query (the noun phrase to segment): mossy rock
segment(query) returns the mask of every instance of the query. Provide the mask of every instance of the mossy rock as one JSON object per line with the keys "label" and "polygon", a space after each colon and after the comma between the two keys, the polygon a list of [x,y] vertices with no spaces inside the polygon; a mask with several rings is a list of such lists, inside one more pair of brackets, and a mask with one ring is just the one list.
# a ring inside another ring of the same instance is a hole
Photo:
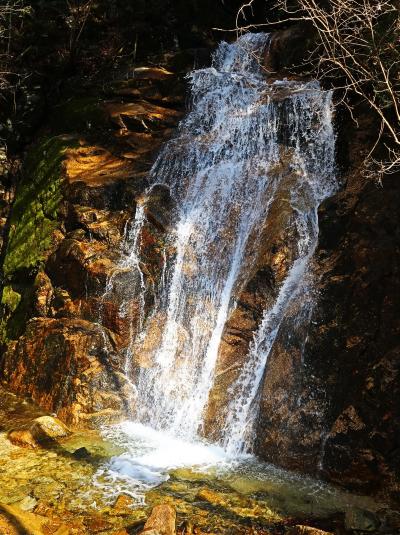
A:
{"label": "mossy rock", "polygon": [[1,299],[1,304],[6,307],[10,312],[14,312],[18,306],[21,300],[21,294],[16,291],[10,286],[4,286]]}
{"label": "mossy rock", "polygon": [[10,285],[4,287],[2,292],[1,303],[0,340],[1,343],[8,344],[10,340],[17,340],[23,333],[27,322],[32,312],[32,306],[34,294],[33,287],[28,284],[22,285],[17,284],[14,288]]}
{"label": "mossy rock", "polygon": [[14,204],[12,210],[7,247],[3,266],[3,270],[6,280],[12,280],[16,272],[23,270],[35,271],[40,263],[45,259],[46,253],[52,245],[52,235],[58,224],[58,212],[62,197],[61,185],[62,181],[62,164],[66,149],[77,145],[77,141],[69,136],[60,136],[45,139],[29,152],[23,172],[23,177],[18,187]]}

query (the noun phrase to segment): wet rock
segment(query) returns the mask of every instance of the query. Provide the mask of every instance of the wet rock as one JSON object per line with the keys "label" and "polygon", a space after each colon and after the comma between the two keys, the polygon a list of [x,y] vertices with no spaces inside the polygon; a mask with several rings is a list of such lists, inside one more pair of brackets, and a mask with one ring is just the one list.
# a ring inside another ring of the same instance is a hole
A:
{"label": "wet rock", "polygon": [[132,508],[135,504],[135,500],[130,496],[124,494],[120,494],[122,495],[119,495],[113,506],[112,513],[116,515],[128,515],[132,514]]}
{"label": "wet rock", "polygon": [[57,439],[64,438],[70,435],[71,432],[61,421],[54,417],[50,416],[43,416],[35,419],[32,424],[31,429],[32,434],[39,442],[44,441]]}
{"label": "wet rock", "polygon": [[209,489],[204,488],[206,489],[202,489],[196,494],[196,499],[203,501],[205,501],[213,505],[225,505],[225,501],[224,498],[217,493]]}
{"label": "wet rock", "polygon": [[23,500],[17,503],[18,507],[24,511],[33,511],[35,508],[38,502],[37,501],[34,497],[30,496],[26,496]]}
{"label": "wet rock", "polygon": [[84,521],[86,529],[87,528],[89,533],[94,533],[103,532],[112,529],[113,524],[100,515],[92,515]]}
{"label": "wet rock", "polygon": [[48,411],[56,411],[59,418],[68,425],[77,426],[95,426],[102,422],[116,421],[128,409],[129,401],[121,396],[127,381],[123,373],[118,370],[118,363],[111,360],[114,350],[112,340],[100,326],[82,320],[38,318],[30,321],[26,334],[18,341],[15,351],[6,353],[3,363],[3,373],[11,389],[16,393],[29,394],[40,405]]}
{"label": "wet rock", "polygon": [[53,287],[49,278],[42,270],[37,275],[34,283],[35,293],[34,299],[35,315],[44,317],[48,315],[51,303],[53,297],[54,291]]}
{"label": "wet rock", "polygon": [[237,304],[225,324],[218,352],[214,381],[209,397],[204,426],[205,436],[217,441],[220,437],[220,431],[224,426],[231,395],[230,386],[235,383],[246,360],[251,342],[256,331],[262,320],[264,311],[272,306],[278,290],[297,255],[297,232],[293,224],[295,210],[287,201],[287,191],[296,188],[297,176],[290,171],[291,152],[283,152],[281,161],[275,172],[282,173],[283,177],[278,187],[266,221],[260,221],[259,235],[249,240],[248,257],[256,259],[254,265],[245,266],[236,296]]}
{"label": "wet rock", "polygon": [[[400,418],[398,405],[400,364],[398,342],[399,316],[399,301],[394,298],[400,291],[400,280],[396,266],[399,262],[398,207],[400,200],[399,181],[388,177],[383,188],[367,183],[356,170],[348,175],[347,187],[320,207],[320,238],[313,269],[317,291],[311,317],[295,321],[296,308],[284,321],[268,359],[262,395],[256,446],[256,452],[266,460],[303,472],[315,473],[322,468],[322,475],[330,480],[361,492],[397,492],[399,458],[397,454]],[[354,151],[356,138],[350,142]]]}
{"label": "wet rock", "polygon": [[[0,504],[0,528],[2,523],[5,527],[4,535],[11,535],[23,533],[27,533],[30,535],[43,535],[45,526],[48,522],[48,519],[30,512],[24,511],[17,506]],[[14,527],[16,531],[13,531]]]}
{"label": "wet rock", "polygon": [[20,535],[20,530],[16,527],[14,522],[9,517],[9,516],[1,512],[1,507],[0,509],[0,533],[2,533],[2,535]]}
{"label": "wet rock", "polygon": [[376,532],[380,526],[380,522],[378,518],[371,512],[360,509],[350,509],[346,511],[345,518],[345,525],[346,529],[355,531],[368,532]]}
{"label": "wet rock", "polygon": [[315,35],[313,25],[306,22],[302,22],[292,25],[287,29],[273,32],[270,44],[265,54],[264,66],[269,74],[273,76],[279,71],[282,78],[282,73],[289,73],[293,75],[294,68],[302,65],[315,45]]}
{"label": "wet rock", "polygon": [[72,455],[77,459],[87,459],[90,457],[90,453],[85,447],[81,447],[74,451]]}
{"label": "wet rock", "polygon": [[176,514],[175,510],[171,505],[167,504],[161,504],[153,507],[151,514],[146,523],[142,532],[142,534],[151,535],[175,535],[176,533],[175,525],[176,521]]}
{"label": "wet rock", "polygon": [[19,430],[11,430],[7,435],[7,437],[11,443],[17,446],[22,447],[30,448],[34,449],[40,447],[39,444],[33,435],[30,429],[21,429]]}
{"label": "wet rock", "polygon": [[50,416],[42,416],[37,418],[30,424],[25,424],[19,429],[13,429],[9,431],[7,437],[11,443],[21,447],[36,448],[49,442],[53,442],[58,439],[66,437],[71,434],[68,428],[58,419]]}
{"label": "wet rock", "polygon": [[51,274],[52,278],[57,285],[67,289],[70,294],[74,297],[86,297],[101,294],[104,290],[108,279],[116,268],[114,261],[116,256],[110,253],[105,245],[98,242],[84,242],[67,239],[62,242],[60,246],[49,259],[46,268],[47,272]]}

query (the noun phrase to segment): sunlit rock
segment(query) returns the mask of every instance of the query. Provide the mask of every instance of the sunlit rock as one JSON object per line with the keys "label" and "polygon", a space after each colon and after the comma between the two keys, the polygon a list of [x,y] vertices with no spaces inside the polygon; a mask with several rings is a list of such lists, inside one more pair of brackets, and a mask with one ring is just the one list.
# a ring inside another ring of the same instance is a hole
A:
{"label": "sunlit rock", "polygon": [[176,520],[176,513],[174,508],[168,504],[161,504],[153,507],[151,514],[146,523],[142,532],[143,535],[176,535],[176,530],[175,526]]}

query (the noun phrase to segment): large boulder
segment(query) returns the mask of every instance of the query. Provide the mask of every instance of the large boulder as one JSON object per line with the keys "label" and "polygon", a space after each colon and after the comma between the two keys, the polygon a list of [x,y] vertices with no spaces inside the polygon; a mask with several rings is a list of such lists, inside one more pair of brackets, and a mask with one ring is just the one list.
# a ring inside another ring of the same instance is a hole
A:
{"label": "large boulder", "polygon": [[8,350],[3,359],[2,370],[3,376],[9,387],[15,392],[24,395],[28,394],[43,408],[58,415],[61,420],[74,427],[92,426],[105,421],[113,421],[128,413],[133,392],[130,384],[123,372],[123,365],[115,351],[115,346],[111,332],[98,325],[83,320],[66,318],[60,319],[36,318],[29,321],[26,332],[13,348]]}

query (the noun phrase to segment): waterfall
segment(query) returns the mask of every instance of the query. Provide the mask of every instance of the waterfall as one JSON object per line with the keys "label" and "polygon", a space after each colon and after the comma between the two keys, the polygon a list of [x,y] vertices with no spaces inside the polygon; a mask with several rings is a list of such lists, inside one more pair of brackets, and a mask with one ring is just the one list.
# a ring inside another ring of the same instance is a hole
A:
{"label": "waterfall", "polygon": [[[214,55],[212,67],[194,71],[190,76],[192,98],[190,111],[180,125],[177,135],[165,145],[151,171],[149,194],[154,186],[161,184],[168,187],[175,206],[167,247],[174,252],[172,261],[165,264],[156,302],[148,318],[143,314],[146,286],[140,266],[140,234],[145,221],[143,205],[139,207],[124,245],[126,251],[121,266],[132,270],[139,279],[141,313],[139,334],[132,340],[127,353],[127,362],[150,345],[149,365],[140,367],[135,381],[136,389],[135,420],[159,430],[166,430],[172,435],[191,440],[197,436],[212,385],[221,337],[226,322],[235,305],[235,296],[255,261],[254,244],[261,239],[261,232],[278,187],[289,170],[293,178],[287,197],[295,215],[292,222],[299,237],[292,266],[280,288],[274,305],[266,311],[251,344],[247,360],[237,381],[231,388],[232,395],[222,441],[227,449],[237,452],[244,450],[257,413],[255,407],[268,355],[290,302],[299,290],[318,237],[317,209],[320,202],[334,191],[334,138],[331,121],[331,93],[322,91],[317,82],[276,81],[269,82],[261,66],[261,59],[268,49],[269,35],[261,34],[245,34],[232,44],[222,43]],[[111,280],[106,292],[113,292]]]}

